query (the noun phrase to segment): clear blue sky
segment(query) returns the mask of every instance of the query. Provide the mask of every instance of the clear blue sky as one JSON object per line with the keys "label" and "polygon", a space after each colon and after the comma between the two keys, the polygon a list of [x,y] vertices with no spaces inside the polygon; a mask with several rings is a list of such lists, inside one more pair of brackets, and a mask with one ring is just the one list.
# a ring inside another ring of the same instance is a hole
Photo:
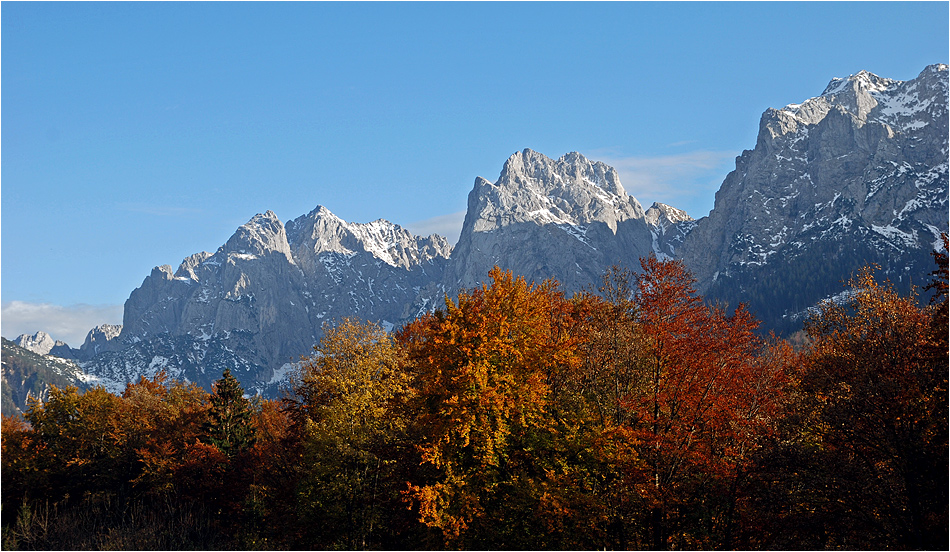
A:
{"label": "clear blue sky", "polygon": [[351,3],[1,3],[2,30],[2,336],[45,330],[76,347],[93,324],[121,322],[121,304],[156,264],[176,265],[192,252],[213,251],[254,214],[272,209],[286,222],[322,204],[346,220],[364,223],[381,217],[419,231],[439,227],[425,222],[462,212],[476,175],[495,180],[508,155],[527,147],[555,158],[573,150],[617,166],[626,189],[645,205],[661,200],[703,217],[712,208],[715,192],[741,150],[753,148],[762,111],[819,95],[831,78],[865,70],[899,80],[913,79],[929,63],[948,63],[948,3],[822,3]]}

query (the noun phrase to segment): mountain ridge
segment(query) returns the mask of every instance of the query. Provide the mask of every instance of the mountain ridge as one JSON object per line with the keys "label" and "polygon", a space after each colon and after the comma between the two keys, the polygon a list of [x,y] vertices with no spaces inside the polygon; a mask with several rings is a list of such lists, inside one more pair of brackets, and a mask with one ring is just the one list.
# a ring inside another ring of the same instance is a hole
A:
{"label": "mountain ridge", "polygon": [[615,264],[636,268],[640,256],[683,259],[707,298],[734,305],[745,300],[768,325],[787,331],[804,309],[840,291],[840,281],[863,262],[879,262],[887,276],[903,282],[930,272],[929,250],[940,247],[939,234],[947,230],[947,65],[927,66],[915,80],[895,81],[864,72],[831,81],[819,96],[762,113],[755,148],[743,152],[717,192],[714,210],[699,220],[672,206],[656,202],[647,210],[624,189],[614,168],[572,151],[555,160],[527,148],[513,153],[505,162],[495,182],[476,176],[459,240],[454,247],[436,233],[423,238],[383,219],[367,223],[345,222],[323,206],[283,224],[271,210],[254,216],[213,253],[201,252],[185,258],[174,272],[169,265],[156,266],[126,302],[122,327],[96,327],[79,350],[59,350],[74,356],[83,370],[116,389],[138,374],[165,369],[172,375],[207,386],[228,366],[251,392],[272,394],[296,361],[320,338],[323,323],[350,316],[373,320],[390,329],[442,304],[445,297],[479,284],[495,264],[535,281],[556,277],[566,292],[594,288],[607,268]]}

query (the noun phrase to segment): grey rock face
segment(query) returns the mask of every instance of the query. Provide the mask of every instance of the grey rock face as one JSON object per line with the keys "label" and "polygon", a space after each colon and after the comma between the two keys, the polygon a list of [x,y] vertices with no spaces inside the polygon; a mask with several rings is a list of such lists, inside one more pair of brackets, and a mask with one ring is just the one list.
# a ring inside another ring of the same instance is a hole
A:
{"label": "grey rock face", "polygon": [[684,211],[662,203],[655,202],[645,213],[645,220],[649,226],[653,241],[653,252],[660,259],[677,258],[677,248],[681,246],[687,236],[696,226],[696,221]]}
{"label": "grey rock face", "polygon": [[56,343],[48,333],[39,331],[32,335],[26,334],[22,334],[15,339],[14,343],[20,347],[27,350],[40,355],[46,355],[52,350]]}
{"label": "grey rock face", "polygon": [[[793,267],[819,277],[838,290],[850,273],[867,262],[879,262],[896,281],[909,274],[924,275],[930,271],[928,254],[948,227],[947,65],[932,65],[911,81],[895,81],[864,72],[831,82],[821,96],[763,114],[755,149],[743,152],[716,195],[715,207],[708,217],[699,221],[681,248],[682,257],[698,277],[700,289],[714,295],[721,293],[733,302],[744,294],[762,294],[762,304],[781,302],[765,286],[775,286],[779,271]],[[808,292],[801,288],[793,299],[798,309],[804,308],[823,298],[830,291],[818,285]],[[785,279],[808,278],[808,274],[788,274]]]}
{"label": "grey rock face", "polygon": [[308,354],[322,333],[322,325],[350,315],[391,325],[401,323],[425,308],[425,302],[413,308],[419,296],[440,281],[451,247],[440,236],[416,237],[400,227],[381,220],[366,224],[346,223],[321,206],[312,212],[283,226],[272,211],[257,215],[239,229],[214,253],[198,253],[185,259],[174,273],[169,265],[156,267],[126,303],[121,334],[105,338],[92,331],[83,351],[99,346],[98,354],[82,367],[114,387],[136,379],[144,366],[146,376],[163,368],[171,375],[209,386],[227,366],[250,388],[270,389],[289,364]]}
{"label": "grey rock face", "polygon": [[92,329],[88,334],[83,344],[80,348],[79,358],[91,358],[100,353],[110,350],[114,350],[121,347],[121,343],[115,339],[120,336],[122,329],[122,325],[115,325],[103,324]]}
{"label": "grey rock face", "polygon": [[651,235],[640,203],[625,192],[614,169],[600,162],[593,162],[578,153],[569,153],[556,161],[528,149],[511,155],[495,183],[478,177],[468,200],[468,210],[445,282],[446,290],[472,287],[486,279],[489,271],[496,265],[537,282],[556,276],[566,291],[578,290],[597,283],[606,268],[613,264],[625,264],[651,252]]}

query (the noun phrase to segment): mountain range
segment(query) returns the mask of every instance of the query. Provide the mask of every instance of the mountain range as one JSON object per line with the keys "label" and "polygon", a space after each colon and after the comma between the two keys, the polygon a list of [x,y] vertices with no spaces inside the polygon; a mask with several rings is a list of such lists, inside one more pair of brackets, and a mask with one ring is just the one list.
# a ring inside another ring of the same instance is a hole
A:
{"label": "mountain range", "polygon": [[[445,297],[481,283],[494,265],[536,281],[555,277],[566,292],[595,288],[606,269],[614,264],[636,269],[644,255],[682,259],[697,279],[697,288],[708,298],[731,305],[745,302],[767,327],[786,334],[800,328],[805,311],[842,290],[842,282],[863,264],[878,263],[887,277],[904,288],[929,282],[932,249],[941,249],[940,234],[948,231],[948,69],[943,64],[927,66],[915,80],[895,81],[864,72],[831,82],[819,96],[763,113],[755,146],[743,152],[717,192],[713,211],[698,221],[673,206],[655,203],[647,209],[624,190],[616,169],[575,152],[555,160],[527,148],[510,156],[495,182],[476,177],[459,240],[454,247],[439,235],[421,237],[383,219],[363,224],[343,221],[323,206],[284,224],[270,211],[254,216],[213,253],[197,252],[176,267],[156,266],[125,303],[123,325],[94,327],[81,347],[74,350],[42,333],[21,336],[11,345],[43,356],[66,359],[73,382],[120,391],[127,382],[165,370],[172,376],[208,387],[229,367],[248,392],[273,396],[297,362],[321,336],[323,325],[347,316],[376,321],[391,329],[443,304]],[[24,383],[8,379],[8,342],[4,343],[4,388],[21,389]]]}

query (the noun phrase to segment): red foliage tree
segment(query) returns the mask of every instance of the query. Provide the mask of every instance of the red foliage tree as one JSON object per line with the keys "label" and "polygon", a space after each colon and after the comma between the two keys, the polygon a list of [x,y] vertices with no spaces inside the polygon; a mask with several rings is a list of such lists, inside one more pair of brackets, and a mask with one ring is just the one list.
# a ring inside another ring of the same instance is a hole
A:
{"label": "red foliage tree", "polygon": [[[641,261],[642,273],[637,277],[635,297],[640,332],[647,339],[649,348],[639,389],[621,401],[628,411],[640,454],[649,466],[638,490],[652,503],[650,521],[652,548],[729,546],[734,519],[736,487],[759,437],[770,430],[772,417],[784,378],[783,358],[779,349],[764,357],[766,344],[755,332],[759,322],[741,305],[729,316],[720,308],[704,304],[695,291],[694,280],[680,261],[660,261],[652,256]],[[710,511],[703,520],[695,520],[697,509]],[[697,533],[697,523],[711,528]]]}

